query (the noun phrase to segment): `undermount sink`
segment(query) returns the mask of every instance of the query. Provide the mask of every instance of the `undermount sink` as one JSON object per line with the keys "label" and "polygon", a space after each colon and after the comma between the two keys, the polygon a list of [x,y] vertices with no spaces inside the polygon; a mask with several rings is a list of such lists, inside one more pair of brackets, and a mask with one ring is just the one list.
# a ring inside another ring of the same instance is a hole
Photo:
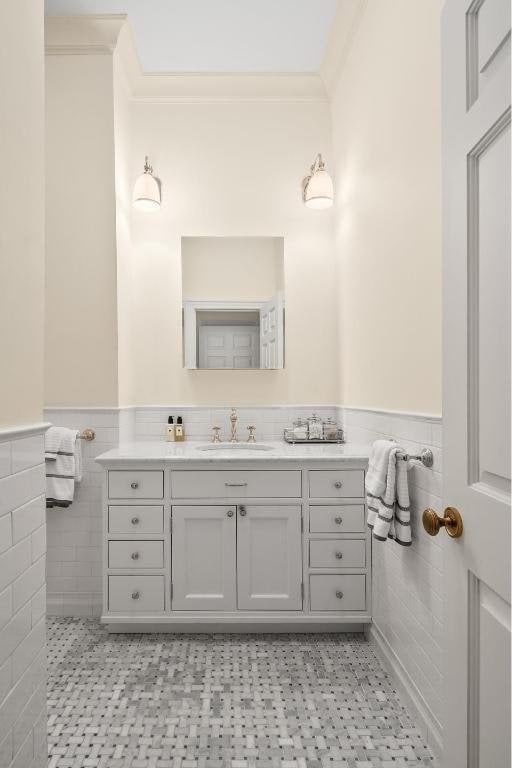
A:
{"label": "undermount sink", "polygon": [[198,446],[198,450],[203,451],[232,450],[269,451],[275,450],[273,446],[257,443],[232,443],[228,442],[224,443],[214,443]]}

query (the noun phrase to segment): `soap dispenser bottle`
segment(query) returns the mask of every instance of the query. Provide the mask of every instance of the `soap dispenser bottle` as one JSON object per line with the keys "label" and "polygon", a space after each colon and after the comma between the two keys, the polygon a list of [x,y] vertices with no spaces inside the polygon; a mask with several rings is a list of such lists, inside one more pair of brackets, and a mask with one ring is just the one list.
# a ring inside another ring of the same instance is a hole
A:
{"label": "soap dispenser bottle", "polygon": [[181,442],[185,440],[185,432],[183,424],[182,417],[178,415],[177,422],[175,428],[175,439],[177,442]]}
{"label": "soap dispenser bottle", "polygon": [[166,432],[166,440],[169,442],[174,442],[176,438],[174,421],[172,416],[168,416],[168,422]]}

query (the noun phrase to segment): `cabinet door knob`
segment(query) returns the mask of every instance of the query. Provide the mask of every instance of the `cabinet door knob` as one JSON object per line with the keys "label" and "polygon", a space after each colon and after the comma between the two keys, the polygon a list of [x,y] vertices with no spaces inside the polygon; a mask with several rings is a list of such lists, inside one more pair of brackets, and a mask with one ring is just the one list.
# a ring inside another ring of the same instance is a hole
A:
{"label": "cabinet door knob", "polygon": [[343,521],[344,520],[340,517],[336,517],[335,516],[334,521],[337,525],[341,525]]}
{"label": "cabinet door knob", "polygon": [[341,560],[343,557],[343,553],[339,551],[338,550],[335,554],[336,559]]}
{"label": "cabinet door knob", "polygon": [[227,516],[229,517],[233,517],[234,515],[234,511],[230,509],[230,510],[227,511]]}
{"label": "cabinet door knob", "polygon": [[139,554],[138,552],[134,552],[131,554],[131,558],[134,560],[138,560],[139,558]]}
{"label": "cabinet door knob", "polygon": [[138,517],[134,517],[131,519],[131,523],[134,525],[140,524],[139,523],[140,521]]}
{"label": "cabinet door knob", "polygon": [[132,593],[132,599],[136,600],[139,599],[140,595],[139,591],[135,591],[133,592]]}
{"label": "cabinet door knob", "polygon": [[247,515],[246,507],[244,506],[240,506],[239,509],[239,515],[243,517]]}
{"label": "cabinet door knob", "polygon": [[338,480],[334,483],[334,487],[337,489],[340,489],[342,486],[342,482]]}
{"label": "cabinet door knob", "polygon": [[342,599],[343,597],[343,592],[338,590],[337,592],[336,590],[336,596],[338,599]]}
{"label": "cabinet door knob", "polygon": [[137,489],[139,487],[139,483],[135,481],[131,483],[131,488],[133,489]]}

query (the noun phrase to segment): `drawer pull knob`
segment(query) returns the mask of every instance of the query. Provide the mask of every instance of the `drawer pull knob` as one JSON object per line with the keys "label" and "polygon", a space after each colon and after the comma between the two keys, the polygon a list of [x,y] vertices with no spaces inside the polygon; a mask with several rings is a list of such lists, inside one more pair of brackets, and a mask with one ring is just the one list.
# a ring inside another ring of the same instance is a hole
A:
{"label": "drawer pull knob", "polygon": [[337,481],[334,483],[334,487],[337,489],[341,489],[342,485],[342,483],[341,481]]}
{"label": "drawer pull knob", "polygon": [[232,510],[228,510],[227,515],[229,517],[233,517],[234,515],[234,511]]}
{"label": "drawer pull knob", "polygon": [[134,525],[138,525],[140,521],[138,517],[134,517],[131,519],[131,523]]}
{"label": "drawer pull knob", "polygon": [[336,517],[334,520],[334,521],[337,525],[341,525],[343,521],[344,520],[340,517]]}
{"label": "drawer pull knob", "polygon": [[226,481],[225,484],[226,487],[245,487],[247,486],[247,482],[232,482]]}
{"label": "drawer pull knob", "polygon": [[338,550],[335,554],[336,559],[341,560],[343,557],[343,553],[339,551]]}
{"label": "drawer pull knob", "polygon": [[137,600],[140,598],[140,594],[139,591],[134,591],[132,594],[132,599]]}
{"label": "drawer pull knob", "polygon": [[138,560],[139,558],[139,554],[138,552],[134,552],[131,554],[131,558],[134,560]]}
{"label": "drawer pull knob", "polygon": [[139,483],[135,481],[131,483],[131,488],[135,490],[136,489],[139,487]]}
{"label": "drawer pull knob", "polygon": [[338,590],[337,592],[336,590],[336,596],[338,599],[342,599],[343,597],[343,592]]}
{"label": "drawer pull knob", "polygon": [[239,512],[240,516],[245,517],[247,514],[246,507],[244,506],[240,506],[239,508]]}

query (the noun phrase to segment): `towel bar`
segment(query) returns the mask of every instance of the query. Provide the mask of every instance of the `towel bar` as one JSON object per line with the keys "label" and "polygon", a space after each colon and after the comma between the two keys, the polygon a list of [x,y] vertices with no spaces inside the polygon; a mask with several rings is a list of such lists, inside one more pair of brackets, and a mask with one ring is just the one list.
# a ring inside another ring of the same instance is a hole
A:
{"label": "towel bar", "polygon": [[78,438],[87,441],[91,441],[95,439],[95,430],[91,428],[85,428],[78,436]]}
{"label": "towel bar", "polygon": [[405,461],[413,460],[417,460],[421,462],[425,467],[430,468],[433,466],[434,461],[433,452],[429,449],[424,449],[419,453],[421,454],[413,455],[405,453],[400,455],[399,458]]}

